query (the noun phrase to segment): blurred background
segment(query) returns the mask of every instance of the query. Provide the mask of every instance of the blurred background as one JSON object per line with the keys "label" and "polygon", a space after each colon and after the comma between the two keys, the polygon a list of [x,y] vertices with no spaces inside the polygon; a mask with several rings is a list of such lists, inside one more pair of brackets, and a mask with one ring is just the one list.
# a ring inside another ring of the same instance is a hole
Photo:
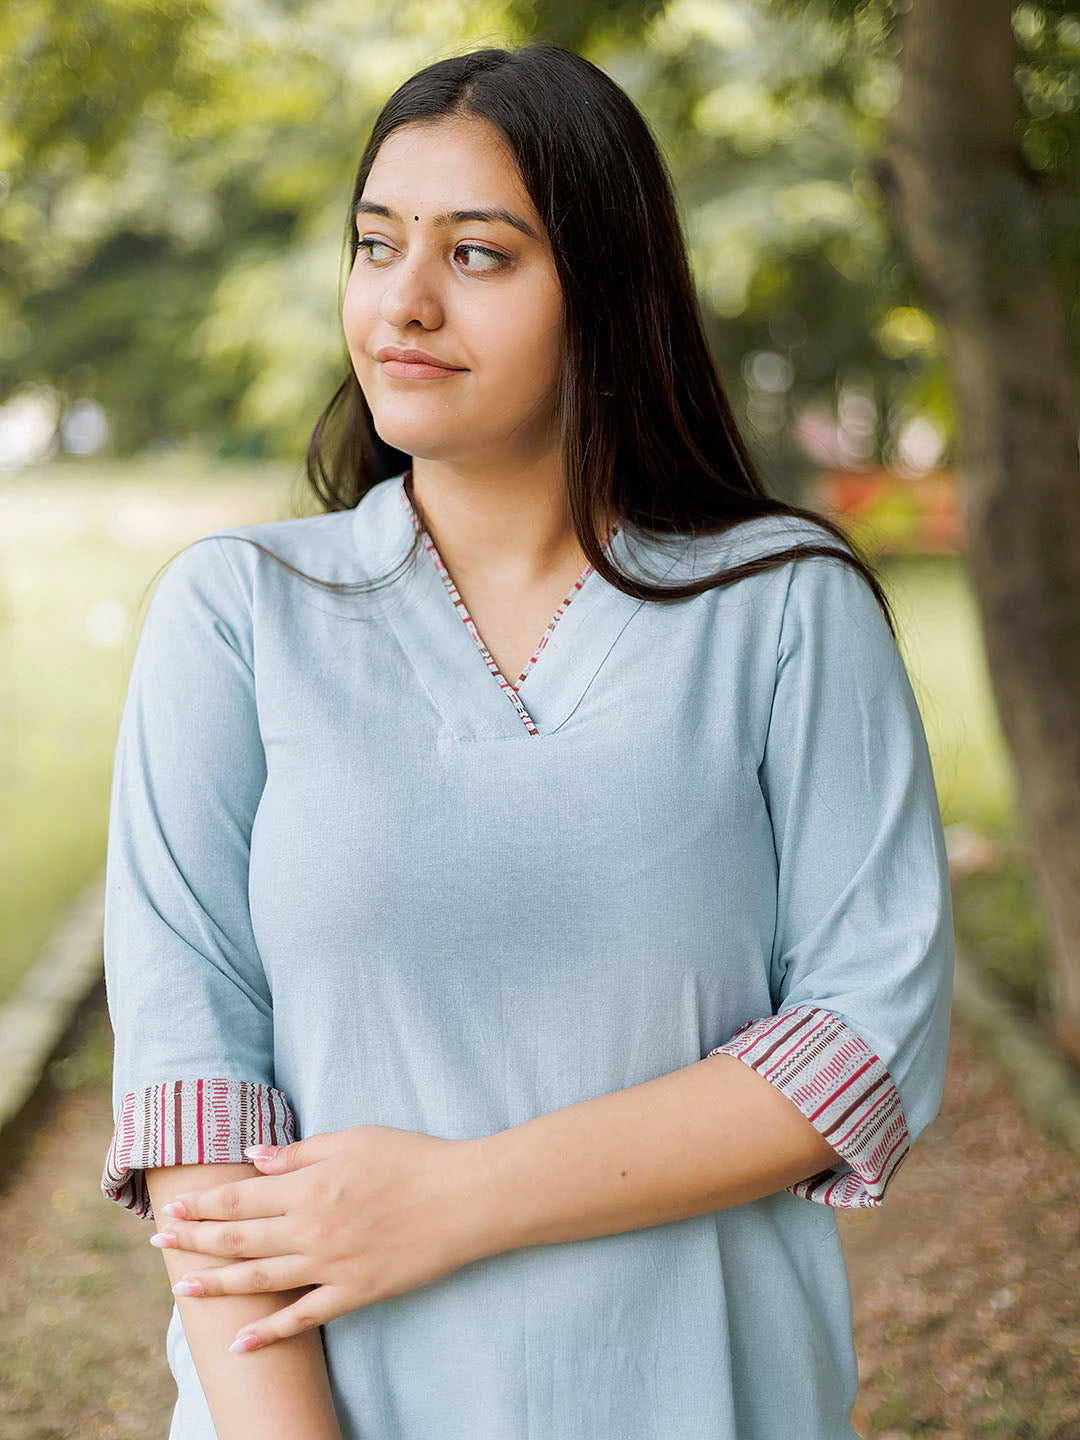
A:
{"label": "blurred background", "polygon": [[852,1277],[862,1387],[854,1421],[863,1436],[1080,1438],[1080,475],[1076,402],[1080,263],[1080,13],[1068,0],[1011,5],[1005,0],[611,0],[405,0],[393,7],[367,0],[13,0],[0,14],[0,1032],[0,1139],[6,1160],[0,1238],[11,1269],[0,1304],[0,1433],[13,1440],[164,1435],[174,1394],[162,1343],[172,1297],[146,1227],[97,1190],[110,1132],[110,1035],[101,997],[99,904],[113,747],[137,632],[159,568],[184,543],[221,525],[317,512],[302,472],[309,432],[349,364],[339,317],[346,212],[357,161],[375,112],[404,77],[437,58],[479,47],[548,39],[582,52],[629,91],[652,125],[675,179],[709,340],[747,441],[774,492],[840,518],[880,567],[928,735],[949,848],[959,954],[953,1052],[943,1112],[894,1183],[890,1207],[840,1216]]}

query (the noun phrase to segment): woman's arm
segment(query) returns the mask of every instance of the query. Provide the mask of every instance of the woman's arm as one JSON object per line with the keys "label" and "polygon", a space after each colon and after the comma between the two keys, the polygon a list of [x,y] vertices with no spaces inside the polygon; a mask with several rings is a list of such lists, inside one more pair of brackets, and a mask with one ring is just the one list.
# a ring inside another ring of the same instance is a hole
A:
{"label": "woman's arm", "polygon": [[[203,1296],[196,1299],[177,1297],[176,1305],[219,1440],[247,1440],[252,1435],[273,1435],[276,1440],[342,1440],[332,1401],[320,1330],[313,1330],[252,1353],[230,1353],[228,1347],[243,1324],[264,1317],[299,1297],[299,1290],[256,1294]],[[258,1168],[245,1162],[171,1166],[145,1170],[147,1187],[159,1229],[169,1226],[161,1208],[177,1195],[259,1175]],[[173,1249],[162,1250],[171,1285],[190,1271],[234,1263],[227,1259]]]}

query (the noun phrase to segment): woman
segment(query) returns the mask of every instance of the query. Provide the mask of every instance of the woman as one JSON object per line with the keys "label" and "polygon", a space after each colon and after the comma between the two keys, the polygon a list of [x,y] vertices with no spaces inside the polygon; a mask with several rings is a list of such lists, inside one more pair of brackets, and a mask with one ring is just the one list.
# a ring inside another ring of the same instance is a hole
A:
{"label": "woman", "polygon": [[[767,496],[738,437],[702,332],[669,180],[646,123],[621,89],[587,61],[555,46],[447,58],[411,77],[385,105],[361,160],[350,210],[351,268],[342,308],[351,372],[315,428],[308,471],[326,514],[220,531],[177,556],[155,594],[137,649],[117,746],[109,835],[105,947],[115,1055],[116,1130],[102,1183],[107,1196],[160,1223],[177,1294],[167,1349],[179,1390],[171,1440],[257,1435],[393,1440],[834,1440],[850,1435],[857,1374],[837,1207],[875,1206],[939,1106],[946,1063],[954,943],[945,850],[926,738],[877,580],[834,523]],[[239,1328],[260,1342],[254,1353],[229,1353]],[[248,1164],[253,1141],[286,1147]]]}

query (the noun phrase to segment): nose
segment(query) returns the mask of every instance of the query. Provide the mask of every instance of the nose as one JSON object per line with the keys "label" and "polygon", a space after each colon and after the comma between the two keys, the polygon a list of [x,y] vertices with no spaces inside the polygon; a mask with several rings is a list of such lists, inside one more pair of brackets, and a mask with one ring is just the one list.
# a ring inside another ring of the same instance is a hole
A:
{"label": "nose", "polygon": [[410,321],[416,320],[426,329],[436,328],[441,320],[443,304],[433,279],[431,268],[420,253],[414,252],[412,257],[400,261],[386,275],[378,309],[380,317],[389,327],[403,333]]}

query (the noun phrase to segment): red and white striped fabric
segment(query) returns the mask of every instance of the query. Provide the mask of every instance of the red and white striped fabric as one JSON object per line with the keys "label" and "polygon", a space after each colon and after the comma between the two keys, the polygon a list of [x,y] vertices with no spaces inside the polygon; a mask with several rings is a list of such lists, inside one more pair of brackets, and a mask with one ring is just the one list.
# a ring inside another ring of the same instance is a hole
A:
{"label": "red and white striped fabric", "polygon": [[910,1150],[909,1130],[898,1090],[880,1058],[844,1020],[826,1009],[803,1004],[740,1026],[730,1040],[707,1053],[734,1055],[785,1094],[841,1156],[843,1163],[786,1187],[790,1192],[802,1198],[842,1208],[880,1207],[888,1185]]}
{"label": "red and white striped fabric", "polygon": [[253,1144],[289,1145],[295,1138],[295,1119],[282,1091],[265,1083],[216,1078],[187,1078],[156,1084],[123,1096],[103,1175],[102,1188],[107,1197],[134,1211],[140,1218],[154,1218],[144,1173],[147,1168],[219,1162],[246,1163],[243,1148]]}

